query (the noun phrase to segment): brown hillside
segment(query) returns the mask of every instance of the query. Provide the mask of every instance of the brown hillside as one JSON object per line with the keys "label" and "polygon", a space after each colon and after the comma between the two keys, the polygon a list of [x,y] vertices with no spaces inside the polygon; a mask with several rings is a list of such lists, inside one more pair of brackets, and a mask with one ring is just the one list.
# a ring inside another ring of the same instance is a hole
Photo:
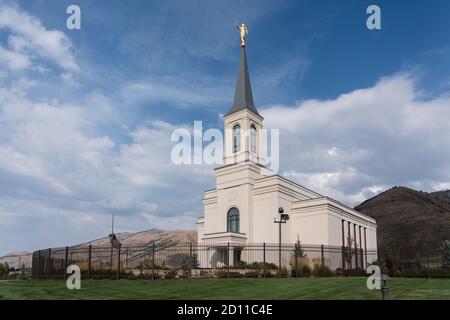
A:
{"label": "brown hillside", "polygon": [[358,205],[355,209],[363,213],[376,219],[378,227],[377,233],[378,241],[378,247],[380,256],[386,255],[395,256],[404,259],[413,259],[419,256],[424,256],[430,253],[434,254],[439,252],[439,246],[443,238],[450,239],[450,198],[445,197],[445,193],[440,194],[417,191],[404,187],[394,187]]}
{"label": "brown hillside", "polygon": [[[185,243],[190,242],[197,243],[197,232],[194,230],[170,230],[150,229],[144,231],[132,233],[130,232],[117,233],[116,235],[119,240],[123,246],[134,246],[145,245],[153,242],[158,243]],[[102,238],[78,245],[79,246],[95,245],[96,246],[105,245],[109,245],[109,239],[107,236]]]}
{"label": "brown hillside", "polygon": [[14,268],[18,268],[20,262],[20,266],[31,267],[31,263],[32,257],[31,253],[24,251],[18,251],[16,252],[12,252],[8,253],[5,255],[0,257],[0,263],[8,263],[9,267]]}

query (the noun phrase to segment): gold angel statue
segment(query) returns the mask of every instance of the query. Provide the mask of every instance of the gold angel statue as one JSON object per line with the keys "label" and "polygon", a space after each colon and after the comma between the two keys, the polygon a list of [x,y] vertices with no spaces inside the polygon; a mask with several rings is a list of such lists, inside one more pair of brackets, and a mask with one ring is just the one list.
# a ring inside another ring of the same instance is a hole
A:
{"label": "gold angel statue", "polygon": [[241,47],[245,47],[246,43],[246,36],[248,33],[248,29],[246,25],[244,24],[239,24],[236,22],[235,21],[235,25],[238,30],[239,28],[241,39]]}

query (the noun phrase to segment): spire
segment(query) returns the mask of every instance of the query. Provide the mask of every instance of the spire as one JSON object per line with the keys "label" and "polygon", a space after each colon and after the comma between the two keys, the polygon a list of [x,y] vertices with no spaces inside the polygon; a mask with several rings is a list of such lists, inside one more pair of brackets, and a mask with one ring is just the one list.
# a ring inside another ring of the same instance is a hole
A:
{"label": "spire", "polygon": [[240,65],[237,78],[236,85],[235,93],[234,102],[231,108],[227,114],[228,115],[243,109],[248,109],[255,113],[255,114],[259,115],[254,105],[251,86],[249,75],[245,46],[241,46]]}

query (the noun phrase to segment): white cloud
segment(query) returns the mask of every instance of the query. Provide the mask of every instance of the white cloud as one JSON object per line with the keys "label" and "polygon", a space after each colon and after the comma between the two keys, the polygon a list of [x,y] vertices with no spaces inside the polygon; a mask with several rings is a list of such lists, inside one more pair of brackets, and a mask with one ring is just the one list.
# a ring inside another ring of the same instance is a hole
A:
{"label": "white cloud", "polygon": [[79,67],[72,53],[72,44],[69,38],[63,32],[56,30],[47,30],[38,19],[15,7],[0,4],[0,29],[4,29],[10,32],[8,43],[11,50],[0,50],[0,58],[8,62],[11,69],[16,69],[28,67],[31,60],[35,60],[37,56],[50,60],[57,64],[62,68],[69,71],[78,71]]}
{"label": "white cloud", "polygon": [[[208,78],[201,79],[197,78],[197,84],[193,84],[187,81],[183,81],[178,78],[170,77],[164,81],[161,81],[163,77],[157,80],[150,79],[144,82],[136,82],[125,85],[121,91],[121,95],[124,100],[126,105],[133,105],[143,103],[163,102],[168,103],[175,107],[208,106],[212,107],[229,101],[229,97],[231,94],[230,85],[226,86],[218,81],[214,81]],[[214,87],[210,83],[215,83]]]}
{"label": "white cloud", "polygon": [[[23,78],[13,83],[14,87],[0,87],[0,211],[9,223],[0,223],[0,232],[6,241],[4,251],[12,250],[18,243],[13,240],[27,233],[28,242],[27,249],[46,245],[51,239],[52,245],[62,244],[58,237],[68,242],[79,242],[101,235],[102,225],[94,229],[93,224],[104,223],[106,219],[101,217],[117,212],[122,228],[129,227],[137,231],[146,228],[166,226],[181,227],[194,226],[200,211],[202,191],[205,185],[213,185],[211,168],[195,166],[177,166],[171,163],[170,152],[173,144],[170,140],[171,131],[176,127],[169,123],[158,121],[149,122],[127,132],[122,132],[129,142],[118,142],[97,130],[102,121],[112,125],[117,117],[107,98],[98,93],[86,95],[84,102],[64,103],[57,101],[34,101],[27,97],[26,90],[36,84]],[[81,230],[78,236],[74,233],[74,229]],[[51,232],[53,236],[48,237],[42,235]],[[47,224],[43,223],[48,219],[52,220]]]}
{"label": "white cloud", "polygon": [[9,69],[14,70],[18,70],[25,69],[30,66],[31,63],[27,55],[23,54],[19,52],[8,50],[0,46],[0,62],[3,62]]}
{"label": "white cloud", "polygon": [[450,179],[450,151],[448,144],[450,133],[450,97],[446,95],[428,100],[424,100],[420,91],[415,88],[413,78],[403,74],[382,79],[372,87],[353,91],[328,101],[311,100],[303,101],[294,106],[272,106],[261,110],[266,126],[280,129],[281,140],[280,161],[286,175],[311,188],[326,195],[331,195],[348,204],[353,205],[377,193],[383,188],[395,185],[404,185],[429,190],[447,186]]}

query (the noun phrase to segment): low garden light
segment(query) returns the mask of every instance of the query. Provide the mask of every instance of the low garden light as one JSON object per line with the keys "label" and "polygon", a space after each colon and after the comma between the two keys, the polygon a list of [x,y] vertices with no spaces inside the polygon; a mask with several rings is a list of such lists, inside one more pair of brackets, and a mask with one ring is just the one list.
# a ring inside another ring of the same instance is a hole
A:
{"label": "low garden light", "polygon": [[382,300],[389,300],[389,287],[388,282],[390,279],[389,275],[383,274],[381,276],[382,285],[381,288]]}

